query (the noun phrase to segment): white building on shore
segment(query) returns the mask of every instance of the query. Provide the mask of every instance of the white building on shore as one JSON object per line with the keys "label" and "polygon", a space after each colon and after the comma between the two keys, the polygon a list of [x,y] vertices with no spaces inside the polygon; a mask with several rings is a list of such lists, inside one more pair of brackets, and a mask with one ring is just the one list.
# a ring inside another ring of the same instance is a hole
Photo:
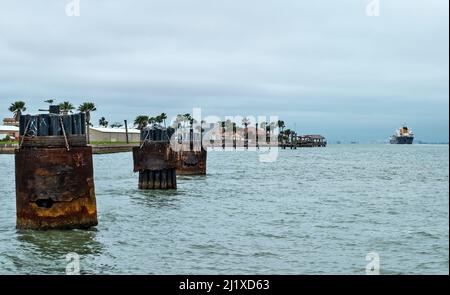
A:
{"label": "white building on shore", "polygon": [[13,139],[18,139],[19,137],[19,127],[15,126],[7,125],[0,125],[0,139],[2,139],[6,137],[6,136],[10,136]]}
{"label": "white building on shore", "polygon": [[[125,127],[116,128],[106,127],[90,127],[90,142],[119,142],[126,143],[126,131]],[[130,143],[140,142],[140,130],[133,128],[128,128],[128,139]]]}

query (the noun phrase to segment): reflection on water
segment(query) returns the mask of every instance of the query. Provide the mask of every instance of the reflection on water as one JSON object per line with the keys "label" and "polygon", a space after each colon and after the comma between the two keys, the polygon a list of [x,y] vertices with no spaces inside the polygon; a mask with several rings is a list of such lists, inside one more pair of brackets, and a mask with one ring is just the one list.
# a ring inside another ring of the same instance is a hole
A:
{"label": "reflection on water", "polygon": [[142,205],[150,207],[159,208],[169,207],[176,208],[177,206],[177,201],[182,194],[182,193],[176,190],[136,190],[134,194],[129,194],[131,200],[135,202],[138,205]]}
{"label": "reflection on water", "polygon": [[18,230],[15,236],[17,243],[16,256],[8,252],[7,256],[17,270],[25,269],[27,274],[36,274],[55,273],[64,274],[66,265],[66,255],[73,252],[77,253],[82,259],[94,255],[101,255],[102,250],[102,246],[100,242],[96,241],[96,230],[74,230],[64,231],[54,230],[44,231]]}
{"label": "reflection on water", "polygon": [[17,239],[20,243],[19,244],[23,251],[27,252],[42,253],[43,255],[58,256],[65,255],[70,252],[75,252],[81,255],[98,254],[102,251],[101,243],[95,240],[96,229],[92,229],[90,230],[75,230],[65,231],[55,230],[43,231],[21,230],[17,232]]}

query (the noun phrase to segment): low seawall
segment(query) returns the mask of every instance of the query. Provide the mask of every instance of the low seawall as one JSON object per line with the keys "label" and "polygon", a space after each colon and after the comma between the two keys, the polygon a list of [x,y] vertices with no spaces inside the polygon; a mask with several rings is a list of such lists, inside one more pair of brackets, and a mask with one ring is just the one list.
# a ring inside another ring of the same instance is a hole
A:
{"label": "low seawall", "polygon": [[[116,145],[92,145],[93,153],[94,154],[105,154],[116,153],[127,152],[131,152],[133,147],[138,146],[140,146],[137,144],[120,144]],[[0,145],[0,154],[14,154],[15,149],[18,148],[18,145]]]}
{"label": "low seawall", "polygon": [[117,145],[92,145],[93,153],[94,154],[108,154],[112,153],[131,152],[133,148],[134,147],[139,146],[139,144],[119,144]]}
{"label": "low seawall", "polygon": [[0,145],[0,154],[14,154],[14,150],[19,147],[17,146],[19,145],[9,144],[7,145]]}

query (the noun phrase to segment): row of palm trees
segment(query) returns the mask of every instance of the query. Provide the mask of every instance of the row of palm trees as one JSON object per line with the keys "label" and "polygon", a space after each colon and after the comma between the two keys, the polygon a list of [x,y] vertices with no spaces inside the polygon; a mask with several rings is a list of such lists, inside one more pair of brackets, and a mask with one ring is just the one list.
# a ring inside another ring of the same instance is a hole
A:
{"label": "row of palm trees", "polygon": [[[278,122],[261,122],[259,126],[267,131],[276,127],[277,127],[283,130],[285,127],[285,122],[281,120],[276,121]],[[245,116],[242,120],[242,125],[246,128],[251,124],[251,120],[246,117]],[[226,126],[230,126],[234,124],[231,120],[228,120],[219,122],[220,123],[226,122],[225,123]]]}
{"label": "row of palm trees", "polygon": [[[144,115],[140,115],[135,118],[134,124],[139,129],[141,129],[149,124],[157,123],[160,124],[164,122],[164,126],[166,125],[167,113],[161,113],[160,115],[153,117]],[[175,127],[179,127],[188,125],[192,126],[196,121],[189,113],[183,114],[178,114],[175,121]],[[25,103],[21,100],[16,102],[12,103],[9,109],[14,115],[15,120],[17,121],[22,112],[26,110]],[[262,122],[260,126],[264,130],[269,131],[275,127],[281,128],[281,134],[287,134],[284,132],[285,122],[279,119],[277,122]],[[94,104],[95,103],[87,102],[80,105],[78,111],[86,113],[86,120],[90,125],[90,113],[97,110]],[[67,114],[75,109],[75,108],[70,102],[66,101],[59,104],[60,109],[63,114]],[[108,123],[103,116],[99,121],[100,126],[108,127]],[[246,117],[242,119],[242,125],[246,127],[250,124],[250,120]],[[224,121],[226,126],[234,124],[229,120]],[[44,102],[52,104],[55,100],[48,100]],[[291,130],[289,130],[290,135]]]}
{"label": "row of palm trees", "polygon": [[16,122],[18,122],[20,117],[22,113],[26,111],[26,109],[25,102],[21,101],[17,101],[13,103],[12,103],[8,109],[9,111],[13,113],[13,117]]}
{"label": "row of palm trees", "polygon": [[191,114],[187,113],[185,114],[178,114],[175,120],[175,127],[177,127],[177,128],[182,126],[185,127],[191,127],[192,129],[193,124],[197,122],[192,116]]}
{"label": "row of palm trees", "polygon": [[[17,121],[19,121],[20,116],[26,109],[25,102],[21,101],[17,101],[13,103],[12,103],[8,109],[9,111],[13,113],[13,118]],[[76,108],[70,102],[66,101],[61,103],[60,102],[59,106],[61,113],[67,115],[68,113],[72,113]],[[77,110],[81,112],[83,112],[87,114],[96,110],[95,104],[91,102],[85,102],[79,106]],[[53,104],[54,100],[50,99],[45,101],[46,103]]]}
{"label": "row of palm trees", "polygon": [[153,124],[155,123],[159,124],[164,123],[164,126],[166,126],[167,113],[161,113],[161,114],[153,117],[154,116],[141,115],[137,116],[134,121],[134,126],[135,124],[136,128],[140,130],[145,127],[149,124]]}
{"label": "row of palm trees", "polygon": [[[160,115],[155,117],[151,117],[144,115],[140,115],[135,118],[134,125],[139,129],[141,129],[149,124],[156,123],[162,124],[160,123],[164,122],[165,127],[165,120],[167,119],[167,115],[164,112]],[[197,122],[192,116],[191,114],[188,113],[184,114],[178,114],[176,117],[173,128],[177,128],[189,126],[192,127],[193,124]],[[261,122],[260,127],[268,132],[272,130],[276,127],[280,128],[282,133],[284,132],[285,122],[281,120],[276,121],[278,122]],[[250,125],[251,121],[246,116],[242,120],[242,125],[246,128]],[[217,122],[220,124],[225,124],[225,126],[230,127],[235,124],[229,120]],[[205,120],[200,123],[205,124]]]}
{"label": "row of palm trees", "polygon": [[[261,122],[260,127],[270,134],[272,130],[276,127],[280,128],[279,140],[284,142],[289,141],[289,139],[296,135],[296,132],[290,129],[285,129],[286,126],[284,121],[279,120],[276,122]],[[149,124],[157,123],[158,124],[164,123],[164,126],[166,126],[167,113],[160,113],[162,114],[153,117],[153,116],[140,115],[135,118],[134,123],[138,130],[145,127]],[[173,128],[187,127],[191,128],[196,121],[191,114],[188,113],[184,114],[178,114],[174,124]],[[88,126],[92,126],[91,121],[91,112],[97,111],[95,104],[91,102],[85,102],[79,106],[77,110],[86,114],[86,122]],[[13,114],[15,120],[19,121],[20,116],[26,109],[25,102],[21,101],[16,101],[10,105],[9,109]],[[62,114],[72,113],[75,108],[69,101],[65,101],[59,104],[60,110]],[[229,127],[236,125],[230,120],[218,122],[222,125]],[[107,127],[109,123],[103,116],[99,121],[99,125],[102,126]],[[245,117],[242,120],[242,124],[246,129],[250,124],[250,120]],[[121,127],[120,123],[113,123],[110,127]],[[54,102],[53,98],[45,101],[46,103],[51,104],[55,103]],[[87,135],[89,139],[89,128],[87,128]],[[202,121],[203,126],[204,121]]]}
{"label": "row of palm trees", "polygon": [[[276,122],[264,122],[258,123],[256,124],[256,128],[258,128],[258,124],[270,137],[274,128],[277,127],[281,129],[278,137],[280,142],[288,142],[292,137],[297,135],[298,134],[294,131],[290,129],[285,129],[286,127],[285,123],[283,120],[279,120]],[[250,121],[248,118],[244,117],[242,120],[242,125],[246,128],[250,125]],[[229,120],[228,120],[224,122],[220,122],[218,123],[225,124],[225,126],[231,126],[233,123]]]}
{"label": "row of palm trees", "polygon": [[[85,115],[87,126],[91,126],[91,112],[97,111],[95,104],[91,102],[84,102],[76,109],[80,112],[85,113]],[[8,110],[13,113],[13,117],[16,122],[18,122],[22,113],[26,111],[25,102],[21,101],[16,101],[11,104]],[[72,113],[75,108],[70,102],[66,101],[59,104],[60,112],[64,114]],[[50,99],[45,101],[47,103],[51,105],[54,103],[54,99]],[[87,128],[87,137],[89,142],[89,138],[90,133],[89,128]]]}

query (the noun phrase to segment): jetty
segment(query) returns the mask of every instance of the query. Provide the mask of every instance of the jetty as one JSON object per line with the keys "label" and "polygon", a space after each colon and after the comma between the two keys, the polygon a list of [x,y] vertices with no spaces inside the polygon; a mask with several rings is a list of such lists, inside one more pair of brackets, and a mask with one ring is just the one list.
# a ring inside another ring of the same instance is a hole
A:
{"label": "jetty", "polygon": [[289,141],[281,142],[279,146],[283,149],[287,149],[288,148],[293,149],[307,147],[326,147],[327,145],[327,141],[325,137],[321,135],[301,135],[303,136],[298,136]]}

